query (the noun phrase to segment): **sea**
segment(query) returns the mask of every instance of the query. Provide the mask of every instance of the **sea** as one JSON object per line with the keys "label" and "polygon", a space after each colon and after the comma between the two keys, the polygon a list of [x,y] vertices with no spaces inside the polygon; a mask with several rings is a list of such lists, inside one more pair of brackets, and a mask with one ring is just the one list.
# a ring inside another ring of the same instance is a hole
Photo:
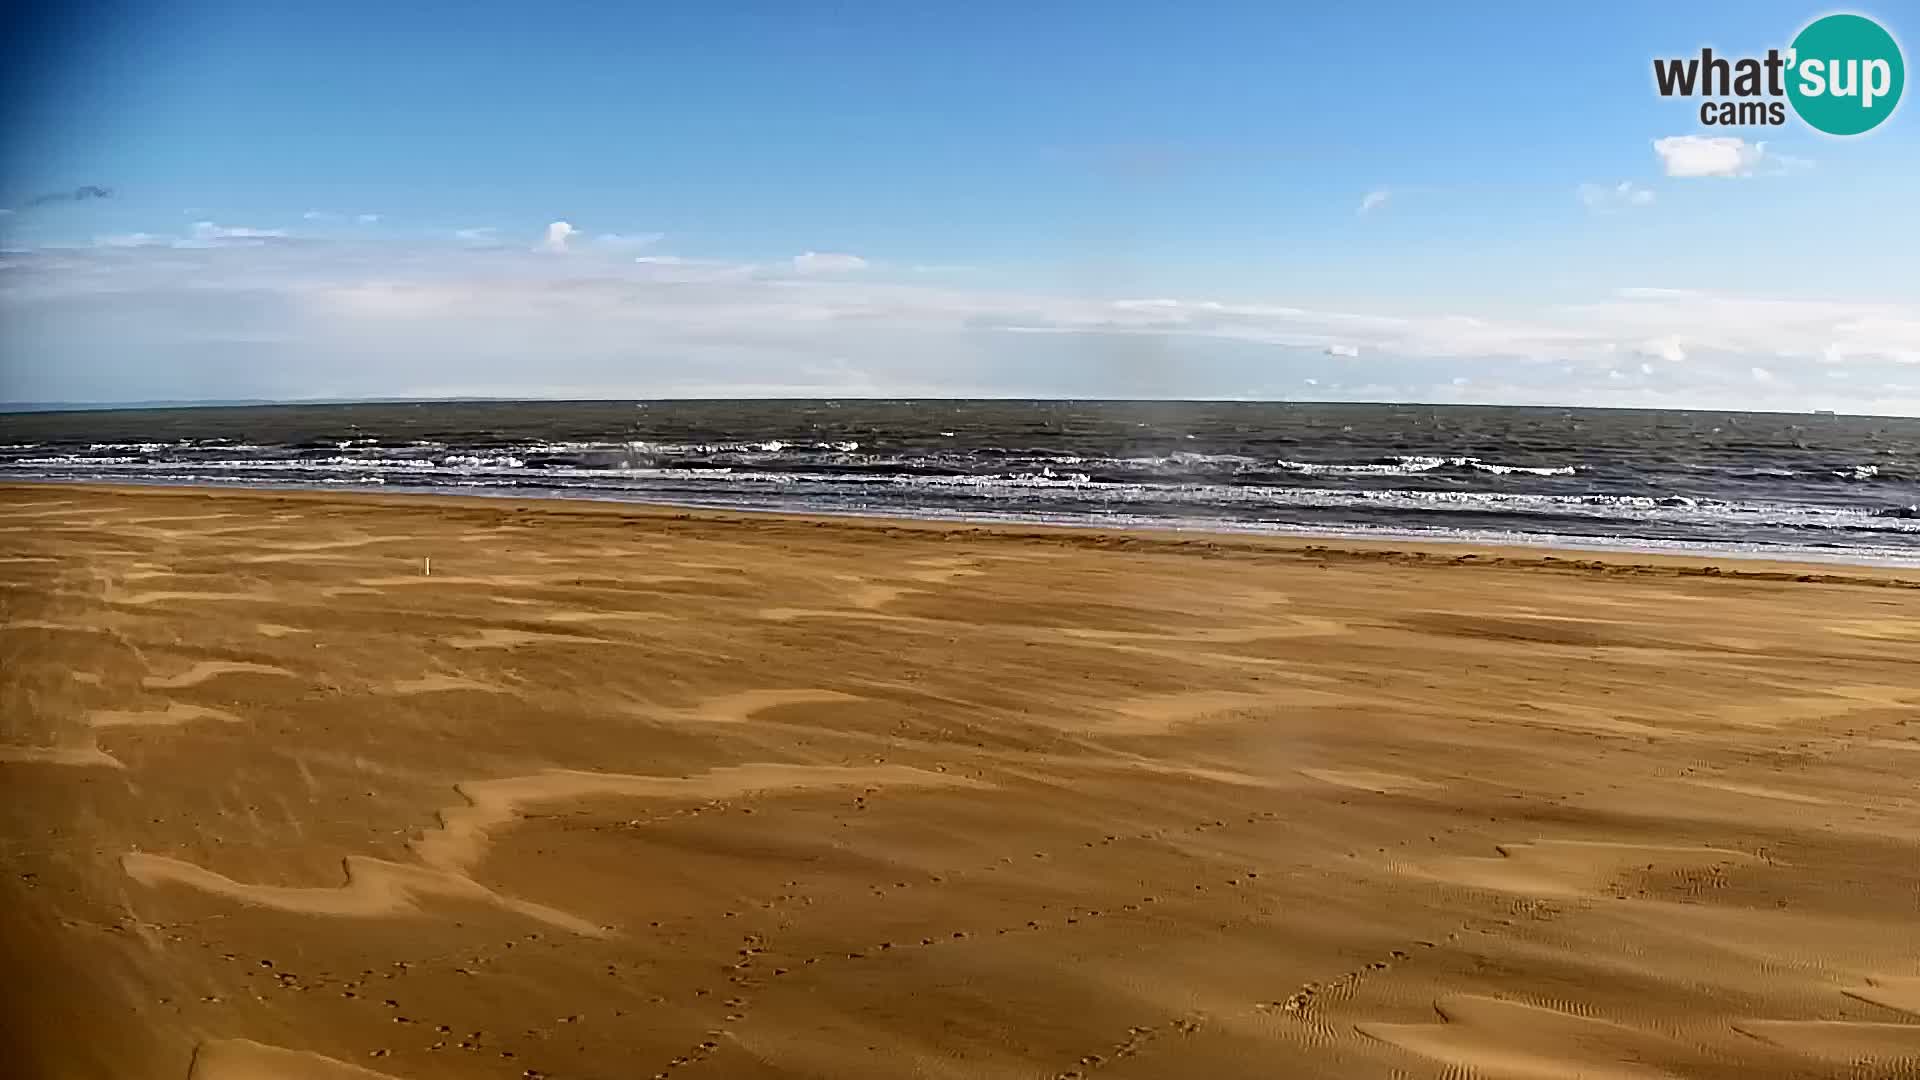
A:
{"label": "sea", "polygon": [[733,509],[1088,526],[1498,542],[1920,565],[1920,420],[1883,417],[1462,406],[1203,402],[944,400],[710,400],[706,401],[416,402],[0,413],[0,479],[549,497]]}

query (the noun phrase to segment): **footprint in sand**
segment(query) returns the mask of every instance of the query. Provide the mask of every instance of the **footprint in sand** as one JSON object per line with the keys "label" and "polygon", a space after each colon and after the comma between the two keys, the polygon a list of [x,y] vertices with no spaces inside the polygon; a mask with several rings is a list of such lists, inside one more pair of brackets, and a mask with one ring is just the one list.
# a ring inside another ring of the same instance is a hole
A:
{"label": "footprint in sand", "polygon": [[187,1080],[395,1080],[391,1076],[314,1053],[295,1051],[242,1039],[223,1039],[204,1042],[196,1047]]}
{"label": "footprint in sand", "polygon": [[149,689],[177,689],[195,686],[225,675],[242,674],[256,674],[292,677],[294,673],[286,669],[272,665],[249,662],[215,661],[203,661],[194,664],[185,671],[171,676],[150,676],[142,679],[142,686]]}
{"label": "footprint in sand", "polygon": [[1543,840],[1496,845],[1497,857],[1458,857],[1425,863],[1397,865],[1394,869],[1408,876],[1460,886],[1544,897],[1597,896],[1613,881],[1630,870],[1650,868],[1683,869],[1731,865],[1761,865],[1762,859],[1741,851],[1706,847],[1649,845],[1561,840]]}
{"label": "footprint in sand", "polygon": [[1676,1073],[1640,1063],[1657,1056],[1686,1057],[1685,1048],[1651,1031],[1544,1007],[1478,995],[1453,995],[1434,1003],[1441,1023],[1363,1023],[1355,1026],[1362,1035],[1490,1080],[1672,1080]]}

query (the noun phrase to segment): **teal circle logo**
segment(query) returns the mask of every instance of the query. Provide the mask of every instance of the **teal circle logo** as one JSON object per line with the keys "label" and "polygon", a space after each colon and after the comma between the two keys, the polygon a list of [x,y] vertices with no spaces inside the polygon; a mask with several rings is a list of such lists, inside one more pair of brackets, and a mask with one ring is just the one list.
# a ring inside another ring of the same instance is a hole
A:
{"label": "teal circle logo", "polygon": [[1841,136],[1857,135],[1873,129],[1891,115],[1898,103],[1904,86],[1904,64],[1900,49],[1890,33],[1873,20],[1855,14],[1838,14],[1822,17],[1804,28],[1792,42],[1787,93],[1795,111],[1807,124],[1824,133]]}

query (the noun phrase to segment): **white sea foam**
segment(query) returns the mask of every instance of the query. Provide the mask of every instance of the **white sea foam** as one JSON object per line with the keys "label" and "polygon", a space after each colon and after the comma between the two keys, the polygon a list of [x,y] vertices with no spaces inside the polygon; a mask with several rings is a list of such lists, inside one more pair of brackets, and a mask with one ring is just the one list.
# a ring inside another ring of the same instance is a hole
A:
{"label": "white sea foam", "polygon": [[487,455],[475,454],[453,454],[439,459],[438,464],[442,466],[496,469],[523,469],[527,465],[524,459],[508,454]]}
{"label": "white sea foam", "polygon": [[1474,457],[1443,457],[1402,455],[1391,461],[1357,463],[1320,463],[1280,460],[1275,463],[1278,468],[1308,475],[1408,475],[1430,472],[1445,468],[1457,468],[1498,475],[1522,474],[1546,477],[1575,475],[1578,467],[1573,465],[1539,467],[1514,465],[1486,462]]}

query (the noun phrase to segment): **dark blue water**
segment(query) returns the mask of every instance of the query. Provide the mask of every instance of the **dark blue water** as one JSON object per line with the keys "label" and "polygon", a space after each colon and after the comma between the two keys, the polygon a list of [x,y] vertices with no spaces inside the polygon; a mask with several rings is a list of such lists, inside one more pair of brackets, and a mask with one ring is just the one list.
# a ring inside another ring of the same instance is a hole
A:
{"label": "dark blue water", "polygon": [[1840,557],[1868,561],[1920,560],[1920,420],[1829,416],[1523,408],[1229,403],[934,401],[708,401],[352,404],[14,414],[0,416],[0,478],[303,487],[579,497],[743,508],[1112,525],[1430,536]]}

